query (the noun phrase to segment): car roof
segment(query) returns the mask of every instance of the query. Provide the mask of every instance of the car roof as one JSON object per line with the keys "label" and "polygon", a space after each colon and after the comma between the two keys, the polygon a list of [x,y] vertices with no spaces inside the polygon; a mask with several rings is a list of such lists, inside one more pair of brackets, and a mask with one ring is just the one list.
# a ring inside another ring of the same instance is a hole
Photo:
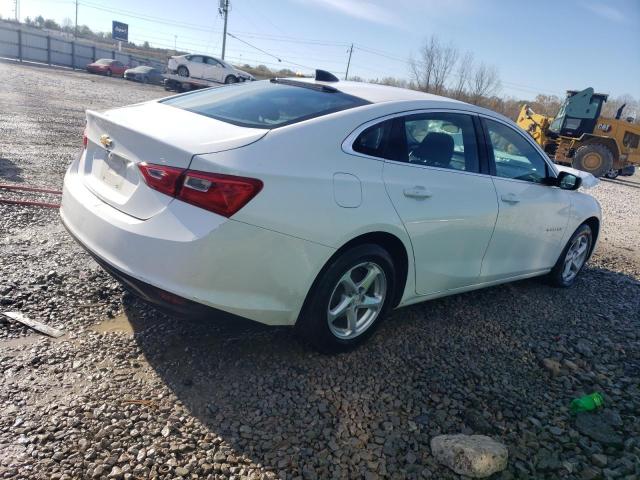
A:
{"label": "car roof", "polygon": [[441,102],[446,101],[458,103],[463,103],[456,100],[405,88],[401,88],[378,84],[350,81],[331,82],[317,81],[311,78],[297,77],[286,79],[292,81],[329,86],[347,94],[359,97],[371,103],[377,103],[393,101],[419,100],[423,101],[428,100]]}
{"label": "car roof", "polygon": [[306,77],[293,77],[286,80],[328,86],[336,89],[341,92],[361,98],[373,104],[390,103],[402,103],[404,107],[409,102],[417,102],[416,107],[421,108],[429,108],[429,104],[437,104],[437,108],[446,108],[459,109],[477,113],[481,113],[513,123],[510,119],[501,114],[485,108],[450,98],[409,89],[390,86],[386,85],[351,81],[325,82]]}

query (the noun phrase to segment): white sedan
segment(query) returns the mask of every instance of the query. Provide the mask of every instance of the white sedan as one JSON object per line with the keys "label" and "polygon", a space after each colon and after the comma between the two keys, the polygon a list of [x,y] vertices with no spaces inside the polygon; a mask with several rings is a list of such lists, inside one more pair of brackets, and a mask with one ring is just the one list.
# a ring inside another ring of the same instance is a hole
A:
{"label": "white sedan", "polygon": [[167,69],[169,73],[174,73],[183,77],[188,77],[227,84],[255,80],[252,75],[231,65],[220,59],[203,55],[184,55],[180,56],[173,56],[169,58]]}
{"label": "white sedan", "polygon": [[367,338],[390,310],[425,300],[544,274],[554,286],[571,286],[596,245],[601,223],[601,209],[594,198],[577,190],[583,179],[578,174],[559,170],[529,136],[508,119],[484,109],[442,97],[380,85],[338,81],[325,72],[318,71],[319,79],[276,79],[199,91],[103,112],[88,111],[84,148],[65,176],[61,218],[71,234],[112,274],[150,302],[177,310],[218,309],[266,324],[293,326],[320,350],[345,350]]}

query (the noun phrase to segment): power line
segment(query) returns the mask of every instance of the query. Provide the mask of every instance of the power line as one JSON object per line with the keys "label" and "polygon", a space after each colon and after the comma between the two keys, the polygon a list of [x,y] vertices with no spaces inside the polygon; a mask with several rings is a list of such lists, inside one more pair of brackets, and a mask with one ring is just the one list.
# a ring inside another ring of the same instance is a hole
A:
{"label": "power line", "polygon": [[248,42],[239,38],[235,35],[229,32],[226,32],[228,36],[237,40],[240,42],[249,46],[256,50],[257,50],[270,57],[274,58],[280,62],[282,61],[279,57],[268,52],[260,48],[255,46]]}
{"label": "power line", "polygon": [[[227,31],[227,35],[261,52],[264,54],[276,59],[278,62],[282,62],[283,60],[277,56],[270,53],[254,45],[239,38],[235,35]],[[313,70],[315,68],[304,65],[289,61],[285,62],[294,65],[299,66],[304,68]]]}
{"label": "power line", "polygon": [[[58,3],[75,4],[101,11],[118,14],[148,22],[168,25],[174,27],[206,32],[211,35],[220,31],[207,26],[145,14],[121,8],[105,7],[86,0],[69,1],[61,0],[47,0]],[[264,54],[276,59],[281,63],[285,63],[309,69],[314,69],[308,66],[289,61],[283,62],[280,56],[268,52],[239,38],[237,33],[246,38],[293,44],[303,44],[330,47],[351,47],[346,43],[314,39],[301,38],[287,35],[276,35],[253,32],[245,32],[237,31],[233,38],[248,45]],[[354,44],[352,48],[375,55],[407,65],[411,65],[411,62],[387,52],[358,44]],[[537,93],[547,93],[560,94],[557,92],[512,82],[503,79],[501,83],[511,89]],[[324,60],[327,64],[330,60]],[[270,22],[281,31],[276,25]],[[336,61],[332,63],[342,63]],[[357,68],[365,68],[361,66]]]}

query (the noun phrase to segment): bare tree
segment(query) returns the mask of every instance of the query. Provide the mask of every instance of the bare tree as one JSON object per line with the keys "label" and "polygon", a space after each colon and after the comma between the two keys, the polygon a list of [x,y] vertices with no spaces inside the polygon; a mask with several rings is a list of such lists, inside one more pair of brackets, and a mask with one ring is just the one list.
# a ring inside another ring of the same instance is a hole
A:
{"label": "bare tree", "polygon": [[387,77],[372,79],[370,81],[371,83],[375,83],[383,85],[392,86],[402,88],[407,88],[408,85],[406,80],[388,76]]}
{"label": "bare tree", "polygon": [[535,112],[548,116],[555,117],[561,105],[562,101],[558,96],[552,95],[538,94],[533,101],[528,104]]}
{"label": "bare tree", "polygon": [[70,31],[73,27],[74,26],[73,22],[69,17],[65,17],[62,22],[61,26],[63,31]]}
{"label": "bare tree", "polygon": [[413,82],[417,85],[418,89],[426,92],[439,94],[443,93],[448,80],[457,62],[459,51],[453,44],[442,45],[436,36],[432,36],[426,40],[419,53],[417,59],[410,60],[410,69]]}
{"label": "bare tree", "polygon": [[467,51],[458,63],[458,67],[455,73],[456,80],[451,90],[450,95],[454,98],[460,100],[464,99],[466,97],[466,93],[469,87],[474,64],[474,58],[472,53]]}
{"label": "bare tree", "polygon": [[434,65],[434,93],[438,94],[442,94],[453,70],[458,62],[459,52],[457,48],[451,43],[440,47],[439,52]]}
{"label": "bare tree", "polygon": [[482,62],[476,67],[471,79],[469,93],[469,98],[470,102],[477,105],[481,103],[483,99],[494,95],[499,91],[501,84],[497,70],[494,66],[490,66]]}
{"label": "bare tree", "polygon": [[632,117],[635,112],[635,122],[640,122],[640,103],[632,96],[628,94],[624,94],[613,99],[611,97],[604,105],[602,109],[601,115],[608,118],[614,118],[619,108],[625,105],[621,117],[623,120],[630,116]]}

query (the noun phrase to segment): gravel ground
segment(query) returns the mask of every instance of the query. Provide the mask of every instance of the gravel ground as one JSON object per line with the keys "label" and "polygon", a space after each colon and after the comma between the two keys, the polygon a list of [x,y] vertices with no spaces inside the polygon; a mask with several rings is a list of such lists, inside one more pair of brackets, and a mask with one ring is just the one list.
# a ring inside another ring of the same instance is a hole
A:
{"label": "gravel ground", "polygon": [[[440,433],[487,433],[509,447],[509,465],[496,479],[640,478],[640,176],[603,183],[591,192],[602,202],[605,221],[597,253],[573,289],[555,290],[534,279],[432,301],[396,311],[370,342],[352,353],[331,357],[319,355],[298,342],[287,329],[268,328],[222,316],[204,321],[168,317],[128,295],[67,236],[54,209],[0,205],[0,310],[18,310],[68,333],[55,340],[0,319],[0,479],[140,478],[457,478],[453,473],[435,462],[430,452],[429,439]],[[85,108],[101,109],[164,96],[163,89],[75,72],[0,62],[0,181],[60,188],[65,169],[80,146]],[[594,391],[603,392],[606,408],[598,414],[577,419],[567,411],[571,398]],[[52,195],[21,195],[26,198],[56,201]]]}

